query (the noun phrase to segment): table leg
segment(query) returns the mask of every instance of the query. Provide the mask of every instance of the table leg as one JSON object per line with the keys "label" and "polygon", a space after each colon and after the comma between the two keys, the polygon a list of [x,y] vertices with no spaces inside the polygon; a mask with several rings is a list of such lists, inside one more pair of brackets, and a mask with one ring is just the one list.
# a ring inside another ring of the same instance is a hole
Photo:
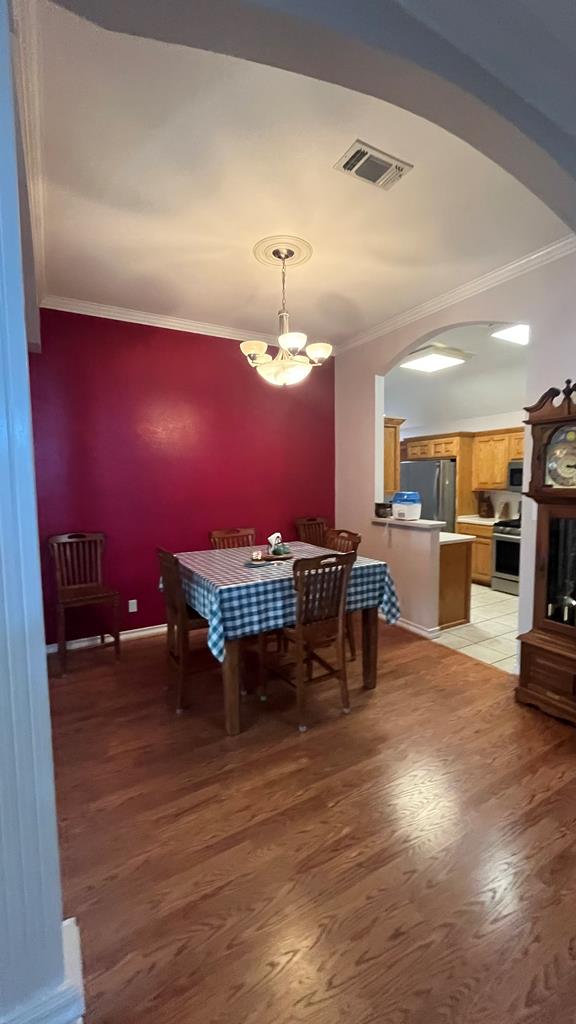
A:
{"label": "table leg", "polygon": [[362,649],[363,671],[363,685],[365,689],[372,689],[376,687],[377,671],[378,633],[378,609],[374,607],[362,609]]}
{"label": "table leg", "polygon": [[226,732],[230,735],[237,735],[240,731],[240,640],[226,640],[225,647],[225,655],[223,665],[223,678]]}

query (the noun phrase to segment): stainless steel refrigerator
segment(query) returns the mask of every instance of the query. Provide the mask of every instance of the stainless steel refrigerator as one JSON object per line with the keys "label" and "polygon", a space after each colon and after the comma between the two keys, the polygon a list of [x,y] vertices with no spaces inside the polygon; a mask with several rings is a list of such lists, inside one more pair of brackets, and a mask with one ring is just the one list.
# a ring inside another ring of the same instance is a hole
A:
{"label": "stainless steel refrigerator", "polygon": [[454,531],[455,522],[456,480],[456,461],[452,459],[441,459],[437,460],[424,460],[402,461],[400,465],[400,491],[419,491],[422,502],[422,510],[421,515],[423,519],[442,521],[447,522],[447,531]]}

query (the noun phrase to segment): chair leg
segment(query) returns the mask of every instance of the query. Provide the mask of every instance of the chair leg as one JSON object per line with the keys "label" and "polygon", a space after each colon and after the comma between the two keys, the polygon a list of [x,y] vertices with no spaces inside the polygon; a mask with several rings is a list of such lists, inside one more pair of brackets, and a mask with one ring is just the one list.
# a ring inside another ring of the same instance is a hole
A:
{"label": "chair leg", "polygon": [[[266,638],[262,633],[257,638],[258,658],[258,696],[261,701],[266,701],[267,697],[267,674],[266,651]],[[280,637],[278,634],[277,639],[278,648],[280,644]]]}
{"label": "chair leg", "polygon": [[303,643],[297,639],[296,650],[296,664],[295,679],[297,695],[298,719],[298,729],[301,733],[307,731],[306,714],[306,698],[305,667],[305,649]]}
{"label": "chair leg", "polygon": [[354,627],[353,613],[348,613],[346,616],[346,633],[349,646],[351,659],[352,661],[356,660],[356,649]]}
{"label": "chair leg", "polygon": [[166,647],[166,656],[169,661],[171,657],[176,656],[176,625],[172,611],[168,608],[167,613]]}
{"label": "chair leg", "polygon": [[347,715],[350,711],[350,701],[347,680],[347,678],[345,639],[343,631],[338,635],[337,646],[338,668],[338,678],[340,687],[343,710]]}
{"label": "chair leg", "polygon": [[188,634],[188,630],[180,624],[177,627],[178,663],[177,672],[176,707],[176,714],[181,715],[184,710],[184,696],[189,653]]}
{"label": "chair leg", "polygon": [[57,611],[57,622],[58,644],[58,649],[60,665],[60,674],[64,675],[66,671],[67,654],[66,641],[65,616],[65,607],[59,603]]}
{"label": "chair leg", "polygon": [[103,633],[100,634],[100,640],[102,646],[105,642],[105,634]]}
{"label": "chair leg", "polygon": [[120,660],[120,612],[119,599],[115,599],[113,611],[114,617],[114,643],[116,660]]}

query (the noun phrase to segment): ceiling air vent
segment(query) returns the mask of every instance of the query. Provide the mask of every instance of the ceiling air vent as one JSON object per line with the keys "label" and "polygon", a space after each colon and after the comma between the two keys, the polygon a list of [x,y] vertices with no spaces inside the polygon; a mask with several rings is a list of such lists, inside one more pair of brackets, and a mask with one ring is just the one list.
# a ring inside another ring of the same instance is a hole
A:
{"label": "ceiling air vent", "polygon": [[381,151],[359,140],[357,140],[336,163],[334,168],[385,190],[389,189],[414,167],[411,164]]}

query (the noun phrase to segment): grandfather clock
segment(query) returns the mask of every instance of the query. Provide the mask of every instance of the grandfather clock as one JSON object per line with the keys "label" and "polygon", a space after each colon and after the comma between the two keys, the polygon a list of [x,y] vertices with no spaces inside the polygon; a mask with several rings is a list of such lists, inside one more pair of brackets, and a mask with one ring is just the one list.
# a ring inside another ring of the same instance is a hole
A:
{"label": "grandfather clock", "polygon": [[551,388],[533,405],[527,408],[527,424],[531,425],[533,444],[531,481],[526,494],[538,504],[533,628],[521,637],[521,667],[516,696],[519,701],[533,705],[550,714],[576,723],[576,385],[568,379],[563,390]]}

